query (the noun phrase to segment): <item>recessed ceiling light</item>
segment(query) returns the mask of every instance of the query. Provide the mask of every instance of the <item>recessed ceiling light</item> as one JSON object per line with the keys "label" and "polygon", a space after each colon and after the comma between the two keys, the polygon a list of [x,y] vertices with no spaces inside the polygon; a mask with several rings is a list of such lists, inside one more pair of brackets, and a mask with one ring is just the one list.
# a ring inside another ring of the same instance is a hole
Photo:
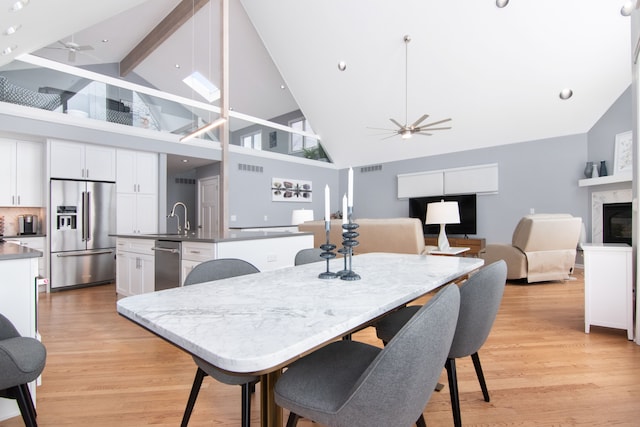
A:
{"label": "recessed ceiling light", "polygon": [[562,89],[559,94],[560,99],[565,100],[566,100],[572,97],[573,93],[573,92],[571,89],[567,88],[563,89]]}
{"label": "recessed ceiling light", "polygon": [[100,40],[104,43],[108,43],[109,41],[109,39],[105,39],[107,38]]}
{"label": "recessed ceiling light", "polygon": [[173,66],[177,69],[180,69],[181,68],[180,64],[176,64]]}
{"label": "recessed ceiling light", "polygon": [[287,87],[283,84],[281,84],[280,87],[281,90],[285,90],[286,88]]}
{"label": "recessed ceiling light", "polygon": [[18,47],[15,45],[13,46],[9,46],[2,50],[2,55],[7,55],[13,52]]}
{"label": "recessed ceiling light", "polygon": [[345,61],[339,61],[338,65],[338,69],[341,71],[345,71],[347,66],[347,65]]}
{"label": "recessed ceiling light", "polygon": [[507,6],[509,2],[509,0],[496,0],[496,6],[499,8],[503,8]]}
{"label": "recessed ceiling light", "polygon": [[188,159],[182,159],[183,164],[184,163],[188,163]]}
{"label": "recessed ceiling light", "polygon": [[14,25],[7,28],[3,33],[5,35],[11,35],[13,34],[21,28],[21,26],[19,23],[18,25]]}
{"label": "recessed ceiling light", "polygon": [[9,11],[14,12],[16,12],[24,8],[24,6],[28,5],[30,0],[19,0],[12,4],[12,5],[9,10]]}
{"label": "recessed ceiling light", "polygon": [[624,16],[630,16],[634,8],[637,8],[636,1],[634,0],[629,0],[625,1],[621,9],[620,13]]}

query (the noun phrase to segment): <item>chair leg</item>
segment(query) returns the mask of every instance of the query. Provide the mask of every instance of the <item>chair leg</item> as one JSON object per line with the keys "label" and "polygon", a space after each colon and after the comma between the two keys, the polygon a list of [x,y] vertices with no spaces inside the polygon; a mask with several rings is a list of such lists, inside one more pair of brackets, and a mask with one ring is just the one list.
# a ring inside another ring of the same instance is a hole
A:
{"label": "chair leg", "polygon": [[241,384],[242,394],[242,427],[250,427],[251,411],[251,387],[252,383]]}
{"label": "chair leg", "polygon": [[459,398],[458,392],[456,367],[454,358],[448,358],[446,362],[445,367],[447,371],[451,402],[454,421],[454,427],[462,427],[461,418]]}
{"label": "chair leg", "polygon": [[189,420],[197,398],[201,385],[205,376],[207,375],[202,369],[198,368],[196,373],[190,394],[185,410],[181,424],[181,427],[187,427]]}
{"label": "chair leg", "polygon": [[30,403],[30,392],[26,392],[22,386],[17,386],[12,388],[10,392],[14,395],[16,399],[23,419],[26,427],[37,427],[37,423],[32,409],[33,405],[32,400]]}
{"label": "chair leg", "polygon": [[422,413],[416,422],[416,427],[426,427],[426,423],[423,415]]}
{"label": "chair leg", "polygon": [[26,402],[30,411],[31,416],[34,420],[37,418],[37,414],[30,391],[28,384],[23,384],[18,387],[22,388],[23,392],[26,397]]}
{"label": "chair leg", "polygon": [[478,353],[477,352],[471,355],[475,369],[482,391],[485,402],[490,402],[490,398],[483,373]]}
{"label": "chair leg", "polygon": [[300,416],[292,412],[290,412],[287,422],[286,427],[296,427],[299,419],[300,419]]}

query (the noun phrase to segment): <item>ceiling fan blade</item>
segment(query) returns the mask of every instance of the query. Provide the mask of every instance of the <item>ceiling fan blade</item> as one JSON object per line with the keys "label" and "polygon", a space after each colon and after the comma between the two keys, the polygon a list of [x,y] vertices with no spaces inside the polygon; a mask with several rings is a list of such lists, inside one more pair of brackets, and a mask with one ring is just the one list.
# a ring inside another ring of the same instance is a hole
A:
{"label": "ceiling fan blade", "polygon": [[448,119],[445,119],[427,124],[420,126],[421,130],[422,129],[435,125],[447,122],[453,120],[450,118],[446,118]]}
{"label": "ceiling fan blade", "polygon": [[68,57],[68,61],[71,62],[75,62],[76,58],[76,54],[75,50],[69,50]]}
{"label": "ceiling fan blade", "polygon": [[386,128],[368,127],[367,128],[367,129],[378,130],[387,131],[396,133],[397,131],[398,130]]}
{"label": "ceiling fan blade", "polygon": [[432,134],[431,133],[421,132],[415,132],[414,134],[426,136],[432,136]]}
{"label": "ceiling fan blade", "polygon": [[405,127],[405,126],[400,124],[399,122],[392,118],[391,117],[390,121],[397,125],[400,129],[404,129]]}
{"label": "ceiling fan blade", "polygon": [[417,132],[431,131],[438,130],[448,130],[453,128],[451,127],[441,127],[435,128],[427,127],[429,128],[421,127],[416,129]]}
{"label": "ceiling fan blade", "polygon": [[75,48],[76,51],[81,51],[94,50],[94,48],[92,46],[88,45],[83,45]]}
{"label": "ceiling fan blade", "polygon": [[422,116],[411,125],[411,127],[419,127],[417,126],[429,117],[429,115],[427,114],[425,114]]}
{"label": "ceiling fan blade", "polygon": [[384,140],[389,139],[394,137],[398,135],[398,133],[397,132],[393,132],[395,133],[387,137],[381,139]]}

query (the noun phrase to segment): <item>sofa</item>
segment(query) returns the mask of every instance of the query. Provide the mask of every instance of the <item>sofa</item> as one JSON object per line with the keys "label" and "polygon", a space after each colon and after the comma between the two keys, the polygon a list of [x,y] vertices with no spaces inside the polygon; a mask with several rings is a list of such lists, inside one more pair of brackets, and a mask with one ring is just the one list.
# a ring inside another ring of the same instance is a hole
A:
{"label": "sofa", "polygon": [[523,217],[517,225],[513,233],[511,244],[487,244],[484,250],[480,251],[479,256],[484,259],[487,265],[501,259],[505,260],[508,268],[507,279],[512,280],[525,279],[527,283],[546,281],[558,281],[568,279],[575,265],[576,251],[579,242],[582,229],[582,221],[580,217],[574,217],[568,214],[534,214]]}
{"label": "sofa", "polygon": [[[356,231],[360,234],[357,239],[360,244],[354,247],[354,254],[359,254],[373,252],[385,252],[415,254],[425,254],[426,250],[422,224],[418,218],[402,218],[368,219],[363,218],[353,221],[360,226]],[[325,221],[310,221],[297,225],[300,232],[312,232],[314,236],[314,246],[318,247],[326,242]],[[342,220],[331,220],[330,242],[340,247],[342,243]]]}

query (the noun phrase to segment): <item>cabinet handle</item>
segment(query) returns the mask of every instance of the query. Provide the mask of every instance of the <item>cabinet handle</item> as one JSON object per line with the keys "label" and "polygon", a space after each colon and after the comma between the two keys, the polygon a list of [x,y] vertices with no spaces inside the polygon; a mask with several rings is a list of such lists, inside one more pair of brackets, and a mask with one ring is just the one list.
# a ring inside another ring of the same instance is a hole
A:
{"label": "cabinet handle", "polygon": [[195,254],[200,254],[201,252],[197,250],[191,250],[190,253]]}
{"label": "cabinet handle", "polygon": [[19,194],[17,197],[17,201],[18,203],[16,204],[20,205],[21,203],[21,199]]}
{"label": "cabinet handle", "polygon": [[11,204],[14,205],[15,205],[15,197],[16,196],[12,195],[12,199]]}

